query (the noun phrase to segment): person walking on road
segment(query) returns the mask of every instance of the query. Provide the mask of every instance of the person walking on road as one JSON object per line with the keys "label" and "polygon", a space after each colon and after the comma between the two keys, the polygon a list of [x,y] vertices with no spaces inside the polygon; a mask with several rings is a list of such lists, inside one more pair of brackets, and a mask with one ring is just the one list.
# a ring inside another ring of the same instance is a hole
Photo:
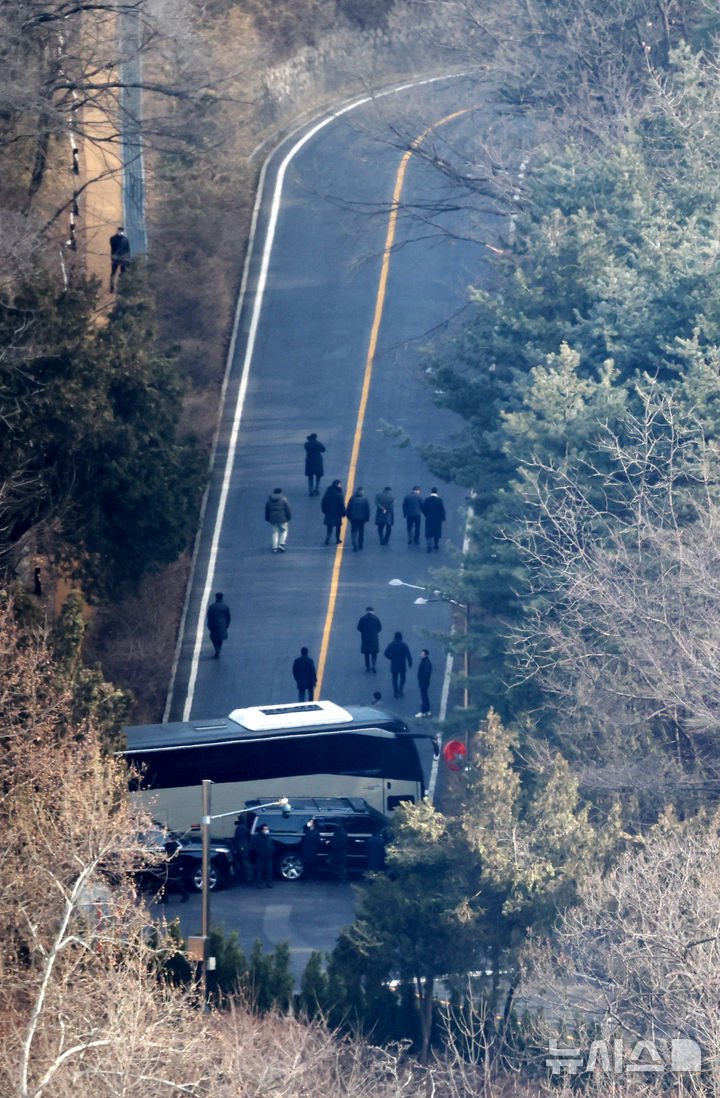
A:
{"label": "person walking on road", "polygon": [[444,505],[436,487],[432,487],[431,493],[422,503],[422,511],[425,517],[425,535],[428,553],[439,548],[439,542],[442,532],[442,525],[446,518]]}
{"label": "person walking on road", "polygon": [[419,713],[415,714],[416,717],[430,717],[431,713],[428,690],[432,671],[432,666],[427,648],[421,651],[421,657],[418,666],[417,675],[421,698],[421,709]]}
{"label": "person walking on road", "polygon": [[408,541],[408,545],[417,545],[419,541],[422,511],[422,502],[420,494],[420,487],[416,485],[412,489],[405,497],[403,501],[403,514],[406,520]]}
{"label": "person walking on road", "polygon": [[321,502],[321,509],[324,516],[324,524],[327,530],[325,544],[329,545],[332,533],[334,530],[336,544],[341,544],[341,532],[342,520],[345,514],[345,507],[341,480],[334,480],[326,490]]}
{"label": "person walking on road", "polygon": [[215,596],[215,601],[209,605],[207,612],[207,626],[214,649],[216,659],[219,657],[223,642],[227,637],[231,616],[229,608],[224,602],[224,595],[218,591]]}
{"label": "person walking on road", "polygon": [[324,467],[323,454],[326,448],[318,439],[317,434],[313,432],[307,436],[304,446],[306,454],[305,465],[305,474],[308,480],[308,489],[310,497],[319,495],[320,480],[324,474]]}
{"label": "person walking on road", "polygon": [[266,502],[265,509],[265,518],[272,528],[272,549],[274,553],[284,553],[287,539],[289,523],[291,518],[291,511],[288,501],[284,495],[281,488],[275,488]]}
{"label": "person walking on road", "polygon": [[346,515],[351,527],[352,548],[354,552],[363,549],[364,543],[364,528],[370,517],[370,505],[362,487],[358,487],[348,500],[346,506]]}
{"label": "person walking on road", "polygon": [[110,239],[111,270],[109,290],[112,294],[115,290],[115,281],[117,272],[124,274],[130,261],[130,244],[122,226],[117,231]]}
{"label": "person walking on road", "polygon": [[256,858],[256,879],[258,890],[264,886],[272,889],[273,862],[274,844],[267,824],[263,824],[260,830],[253,838],[252,849]]}
{"label": "person walking on road", "polygon": [[308,648],[303,646],[300,655],[293,662],[292,672],[298,691],[298,699],[301,703],[306,700],[313,701],[315,686],[317,682],[316,668],[313,660],[308,656]]}
{"label": "person walking on road", "polygon": [[392,642],[387,646],[384,652],[385,657],[390,661],[390,665],[394,697],[399,698],[403,697],[407,669],[412,668],[412,657],[408,646],[403,640],[401,632],[396,631]]}
{"label": "person walking on road", "polygon": [[376,508],[375,523],[378,529],[379,540],[381,545],[387,545],[391,534],[394,521],[394,498],[392,490],[388,485],[375,497]]}
{"label": "person walking on road", "polygon": [[371,606],[367,606],[365,613],[358,622],[357,628],[361,635],[361,652],[364,656],[366,672],[376,673],[376,663],[379,650],[379,636],[382,626],[379,618]]}

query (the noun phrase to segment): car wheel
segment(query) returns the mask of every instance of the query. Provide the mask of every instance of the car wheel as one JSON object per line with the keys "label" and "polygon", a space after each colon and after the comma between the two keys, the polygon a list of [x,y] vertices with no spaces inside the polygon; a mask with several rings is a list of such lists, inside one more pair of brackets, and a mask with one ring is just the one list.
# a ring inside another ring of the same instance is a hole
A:
{"label": "car wheel", "polygon": [[[208,868],[208,887],[209,891],[216,891],[219,887],[221,878],[217,868],[211,863]],[[195,892],[202,892],[203,876],[202,867],[200,864],[191,875],[190,882]]]}
{"label": "car wheel", "polygon": [[304,868],[301,857],[296,853],[288,853],[283,856],[278,863],[280,875],[283,879],[291,881],[300,879],[303,875]]}

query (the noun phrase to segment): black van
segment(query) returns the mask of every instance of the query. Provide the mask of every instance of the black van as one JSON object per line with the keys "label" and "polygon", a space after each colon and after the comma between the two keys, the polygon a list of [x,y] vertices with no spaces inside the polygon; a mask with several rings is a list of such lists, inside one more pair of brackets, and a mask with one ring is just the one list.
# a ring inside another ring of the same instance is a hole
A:
{"label": "black van", "polygon": [[[263,807],[251,815],[251,837],[264,825],[268,825],[275,847],[275,870],[278,876],[289,881],[299,880],[303,875],[301,847],[306,824],[312,817],[320,834],[320,843],[318,851],[318,870],[327,871],[328,853],[333,832],[341,822],[348,834],[347,871],[361,873],[367,868],[366,844],[369,836],[387,829],[387,820],[363,799],[353,798],[304,798],[292,800],[290,816],[284,817],[280,806]],[[245,802],[248,810],[264,802],[259,800]]]}

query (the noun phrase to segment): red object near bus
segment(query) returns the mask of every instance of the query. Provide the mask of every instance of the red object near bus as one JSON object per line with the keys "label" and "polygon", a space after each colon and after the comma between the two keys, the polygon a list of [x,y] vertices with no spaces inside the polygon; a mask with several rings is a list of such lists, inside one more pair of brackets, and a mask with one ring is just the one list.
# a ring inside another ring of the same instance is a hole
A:
{"label": "red object near bus", "polygon": [[467,748],[463,742],[455,740],[447,742],[443,749],[443,757],[450,770],[459,771],[463,768],[464,761],[467,754]]}

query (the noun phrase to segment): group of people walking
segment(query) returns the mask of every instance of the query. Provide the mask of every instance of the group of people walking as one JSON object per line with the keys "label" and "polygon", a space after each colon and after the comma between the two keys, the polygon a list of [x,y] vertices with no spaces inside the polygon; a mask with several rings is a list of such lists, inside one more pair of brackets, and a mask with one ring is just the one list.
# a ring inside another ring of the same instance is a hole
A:
{"label": "group of people walking", "polygon": [[[353,552],[363,551],[365,542],[365,527],[371,520],[371,503],[362,486],[358,486],[346,501],[342,481],[335,478],[322,495],[321,508],[326,535],[324,544],[342,544],[342,526],[344,518],[349,522]],[[443,501],[434,485],[428,497],[422,498],[420,487],[415,485],[402,500],[402,513],[406,523],[408,546],[418,545],[423,516],[425,521],[425,537],[428,553],[438,549],[446,514]],[[291,513],[290,504],[279,486],[272,491],[265,505],[265,518],[272,528],[271,542],[273,553],[285,553]],[[386,485],[374,498],[375,514],[374,520],[380,545],[388,546],[395,520],[395,500],[392,488]],[[304,444],[306,453],[305,466],[309,496],[320,495],[320,483],[324,474],[324,447],[315,433],[311,433]]]}
{"label": "group of people walking", "polygon": [[[407,672],[412,666],[412,655],[400,631],[396,631],[393,639],[384,650],[384,656],[389,660],[393,692],[395,699],[403,698]],[[361,653],[364,658],[366,672],[377,673],[377,659],[380,650],[379,635],[382,630],[382,624],[372,606],[368,606],[358,622],[357,628],[361,635]],[[431,713],[428,691],[432,670],[428,649],[422,649],[417,671],[418,681],[421,697],[421,708],[415,717],[430,717]]]}
{"label": "group of people walking", "polygon": [[[363,551],[365,541],[365,527],[370,522],[372,510],[370,501],[361,485],[345,500],[342,481],[335,478],[322,495],[321,508],[326,533],[324,545],[342,544],[342,523],[348,519],[353,552]],[[408,546],[419,545],[423,518],[425,526],[424,532],[428,553],[438,550],[446,515],[444,504],[436,487],[423,499],[419,485],[414,485],[402,500],[402,514],[405,520]],[[280,554],[285,552],[292,511],[282,488],[276,487],[265,503],[265,519],[270,524],[272,552]],[[394,698],[403,698],[407,672],[412,666],[412,655],[399,630],[384,650],[384,656],[389,659]],[[368,606],[357,627],[361,634],[361,652],[364,658],[366,671],[376,673],[377,657],[380,651],[379,638],[382,626],[372,607]],[[320,484],[324,474],[324,445],[313,431],[305,440],[305,472],[310,497],[320,496]],[[395,500],[392,488],[386,485],[374,498],[375,520],[380,546],[388,545],[395,522]],[[300,655],[293,660],[292,671],[300,702],[313,701],[317,678],[316,668],[307,648],[302,646]],[[207,625],[217,659],[226,638],[231,617],[222,593],[218,593],[207,611]],[[421,697],[421,708],[416,717],[431,716],[428,691],[432,669],[428,650],[423,648],[417,668],[418,683]]]}

